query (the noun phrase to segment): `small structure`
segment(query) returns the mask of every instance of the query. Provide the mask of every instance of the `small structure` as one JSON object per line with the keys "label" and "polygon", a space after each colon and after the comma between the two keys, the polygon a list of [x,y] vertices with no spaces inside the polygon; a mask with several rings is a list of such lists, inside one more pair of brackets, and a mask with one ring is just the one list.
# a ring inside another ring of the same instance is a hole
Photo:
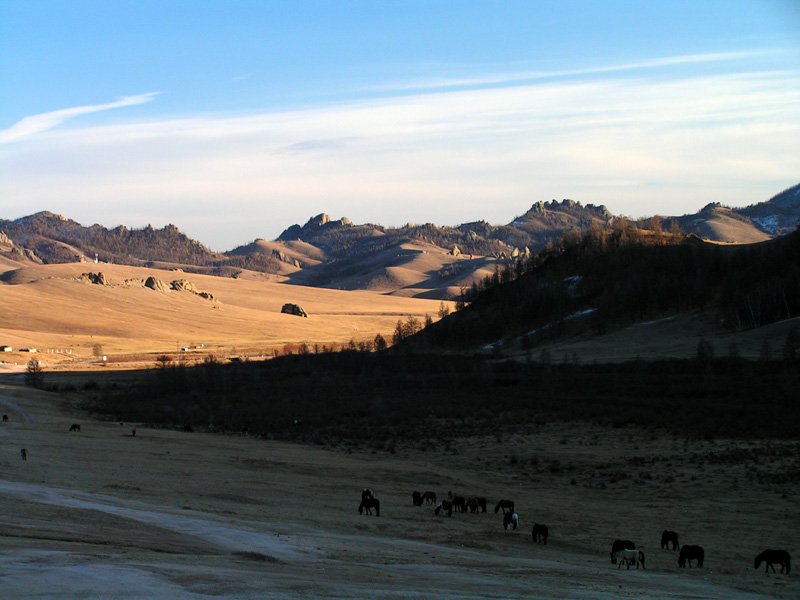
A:
{"label": "small structure", "polygon": [[291,303],[287,303],[282,306],[281,313],[284,313],[308,318],[307,312],[303,308],[298,305]]}
{"label": "small structure", "polygon": [[1,346],[0,347],[0,352],[10,352],[13,350],[11,346],[3,345]]}

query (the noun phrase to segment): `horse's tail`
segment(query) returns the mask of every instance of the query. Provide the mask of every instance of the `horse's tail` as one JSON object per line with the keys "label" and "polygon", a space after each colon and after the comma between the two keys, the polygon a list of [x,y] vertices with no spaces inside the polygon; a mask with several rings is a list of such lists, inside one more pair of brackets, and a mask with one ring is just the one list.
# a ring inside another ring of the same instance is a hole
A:
{"label": "horse's tail", "polygon": [[362,501],[359,506],[358,512],[360,513],[358,514],[363,514],[364,504],[365,504],[363,500]]}
{"label": "horse's tail", "polygon": [[641,563],[643,570],[645,567],[645,556],[643,552],[643,551],[640,550],[638,553],[640,563]]}
{"label": "horse's tail", "polygon": [[380,517],[380,504],[379,500],[375,499],[374,502],[374,507],[376,511],[376,516]]}

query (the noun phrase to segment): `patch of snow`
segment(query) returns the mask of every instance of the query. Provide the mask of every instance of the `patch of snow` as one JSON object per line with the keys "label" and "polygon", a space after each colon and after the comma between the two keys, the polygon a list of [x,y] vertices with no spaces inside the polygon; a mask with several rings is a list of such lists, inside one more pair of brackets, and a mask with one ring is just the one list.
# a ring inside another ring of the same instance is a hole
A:
{"label": "patch of snow", "polygon": [[644,326],[660,323],[672,320],[676,317],[674,316],[664,318],[647,322],[638,323],[631,326],[631,328],[639,327]]}
{"label": "patch of snow", "polygon": [[765,231],[769,233],[774,234],[780,225],[780,217],[777,215],[771,215],[769,216],[760,218],[755,216],[752,220],[760,227]]}

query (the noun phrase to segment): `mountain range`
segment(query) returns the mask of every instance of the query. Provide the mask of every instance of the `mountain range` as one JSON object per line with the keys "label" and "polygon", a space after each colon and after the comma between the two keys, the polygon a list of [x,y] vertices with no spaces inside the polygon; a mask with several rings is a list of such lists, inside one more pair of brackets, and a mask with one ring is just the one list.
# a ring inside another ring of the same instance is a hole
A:
{"label": "mountain range", "polygon": [[[270,274],[292,284],[340,289],[366,289],[398,295],[438,299],[455,298],[473,284],[524,257],[555,243],[566,234],[618,226],[628,219],[611,214],[605,206],[584,205],[572,200],[533,203],[530,209],[506,225],[495,226],[481,220],[453,227],[410,223],[402,227],[390,228],[375,224],[354,224],[347,218],[333,220],[324,213],[311,218],[303,225],[295,224],[285,229],[275,241],[258,239],[223,253],[214,252],[181,232],[175,225],[131,229],[121,225],[111,229],[96,224],[86,227],[66,217],[45,211],[14,220],[0,220],[0,261],[8,267],[33,263],[68,263],[83,260],[189,271],[231,277],[248,277],[251,273]],[[794,231],[800,221],[800,183],[763,202],[742,208],[730,208],[714,202],[694,214],[668,217],[660,216],[636,220],[633,224],[642,229],[693,234],[704,240],[727,244],[757,243]]]}

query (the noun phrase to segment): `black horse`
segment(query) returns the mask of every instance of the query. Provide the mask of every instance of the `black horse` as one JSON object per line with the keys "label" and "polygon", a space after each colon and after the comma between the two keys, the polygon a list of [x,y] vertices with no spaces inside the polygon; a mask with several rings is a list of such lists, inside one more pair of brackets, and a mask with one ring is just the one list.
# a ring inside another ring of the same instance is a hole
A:
{"label": "black horse", "polygon": [[419,491],[414,491],[412,494],[412,502],[414,506],[421,506],[422,504],[422,495]]}
{"label": "black horse", "polygon": [[512,500],[501,499],[495,507],[494,512],[498,513],[502,507],[504,513],[508,512],[513,513],[515,506]]}
{"label": "black horse", "polygon": [[70,432],[75,431],[80,432],[81,430],[80,424],[74,423],[70,426],[69,430]]}
{"label": "black horse", "polygon": [[476,498],[480,511],[480,512],[485,513],[487,512],[487,502],[486,498],[482,497],[478,497]]}
{"label": "black horse", "polygon": [[678,542],[678,534],[673,531],[664,530],[662,534],[661,541],[661,549],[669,549],[670,543],[673,550],[677,550],[680,546]]}
{"label": "black horse", "polygon": [[364,510],[366,510],[366,514],[370,515],[372,514],[372,510],[374,507],[376,516],[380,517],[380,504],[379,500],[373,497],[363,498],[359,507],[359,514],[362,514]]}
{"label": "black horse", "polygon": [[364,488],[361,495],[362,501],[367,499],[370,498],[374,498],[374,494],[372,489],[370,488]]}
{"label": "black horse", "polygon": [[791,569],[790,556],[788,552],[784,550],[774,550],[768,549],[755,557],[754,569],[758,569],[762,562],[766,562],[765,573],[771,568],[773,573],[776,572],[773,564],[779,564],[781,567],[780,573],[784,573],[789,574]]}
{"label": "black horse", "polygon": [[454,511],[463,513],[466,512],[466,498],[459,496],[454,496],[451,502]]}
{"label": "black horse", "polygon": [[632,541],[628,540],[618,540],[613,541],[611,552],[611,560],[612,564],[616,564],[616,560],[615,553],[620,550],[627,549],[635,549],[635,545]]}
{"label": "black horse", "polygon": [[549,532],[547,525],[541,524],[534,524],[532,530],[532,534],[533,542],[537,542],[541,541],[545,545],[547,544],[547,540]]}
{"label": "black horse", "polygon": [[691,561],[696,560],[696,567],[702,567],[704,562],[704,550],[701,546],[695,545],[683,545],[680,550],[678,562],[679,562],[679,567],[684,567],[688,564],[689,568],[691,568]]}
{"label": "black horse", "polygon": [[447,514],[447,516],[452,516],[453,509],[451,501],[446,500],[442,500],[437,506],[435,510],[435,516],[443,512]]}

